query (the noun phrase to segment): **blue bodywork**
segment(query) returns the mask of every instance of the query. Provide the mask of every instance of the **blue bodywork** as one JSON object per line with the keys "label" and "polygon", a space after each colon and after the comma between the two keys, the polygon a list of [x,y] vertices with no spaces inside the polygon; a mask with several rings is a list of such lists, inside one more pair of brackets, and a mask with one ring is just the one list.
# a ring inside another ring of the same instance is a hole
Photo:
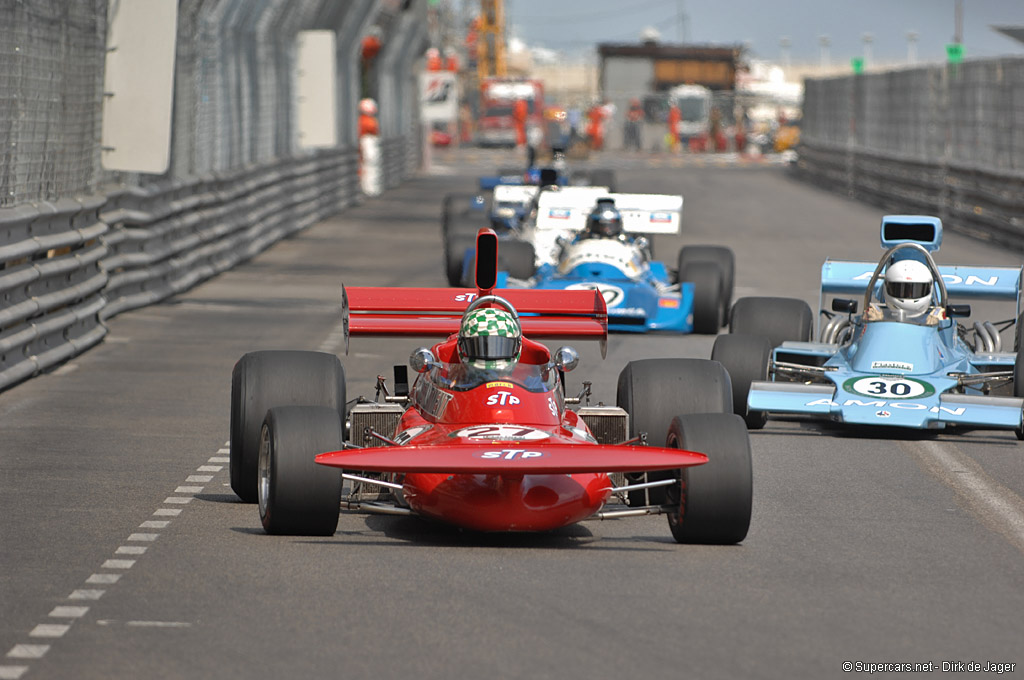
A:
{"label": "blue bodywork", "polygon": [[[1020,387],[1011,385],[1017,352],[975,351],[963,338],[955,318],[944,318],[934,325],[885,319],[868,321],[865,314],[849,313],[849,331],[839,343],[785,342],[772,350],[771,380],[752,382],[747,402],[749,411],[814,415],[845,423],[940,430],[951,424],[983,428],[1014,429],[1021,435],[1023,398],[991,395],[986,387],[1012,386],[1002,394],[1020,394]],[[1022,267],[937,266],[949,297],[1014,301],[1019,315]],[[882,246],[898,248],[901,243],[917,243],[922,248],[904,248],[895,254],[920,257],[935,266],[928,253],[936,251],[941,240],[941,225],[935,217],[895,216],[883,219]],[[860,295],[874,303],[880,301],[880,283],[868,294],[867,289],[878,263],[826,261],[822,268],[821,299],[834,294]],[[893,234],[908,233],[891,227],[895,225],[930,224],[934,229],[931,238],[898,238]]]}
{"label": "blue bodywork", "polygon": [[601,290],[608,306],[609,330],[623,332],[668,331],[683,333],[693,333],[693,311],[694,285],[686,282],[674,287],[664,264],[660,262],[650,262],[639,278],[630,278],[615,266],[600,262],[581,263],[563,275],[554,265],[541,265],[530,287],[541,289],[594,288]]}

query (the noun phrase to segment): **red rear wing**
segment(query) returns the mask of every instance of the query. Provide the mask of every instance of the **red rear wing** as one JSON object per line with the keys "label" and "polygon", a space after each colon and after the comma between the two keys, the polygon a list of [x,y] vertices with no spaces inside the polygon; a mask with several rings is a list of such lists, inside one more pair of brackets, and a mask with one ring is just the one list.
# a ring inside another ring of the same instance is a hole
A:
{"label": "red rear wing", "polygon": [[[447,336],[457,332],[464,310],[480,293],[474,289],[436,288],[343,287],[343,319],[347,349],[349,335],[402,336]],[[519,313],[524,335],[533,339],[587,339],[600,341],[602,358],[605,354],[607,337],[607,310],[603,296],[596,290],[559,290],[497,289],[492,293],[508,300]]]}

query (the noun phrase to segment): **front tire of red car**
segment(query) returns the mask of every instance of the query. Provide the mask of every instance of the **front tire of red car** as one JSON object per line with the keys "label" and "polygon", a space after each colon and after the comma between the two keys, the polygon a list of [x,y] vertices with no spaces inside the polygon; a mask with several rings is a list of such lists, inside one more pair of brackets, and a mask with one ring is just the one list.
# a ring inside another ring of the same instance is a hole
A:
{"label": "front tire of red car", "polygon": [[339,515],[342,483],[341,472],[334,468],[318,465],[314,457],[320,453],[340,450],[343,446],[342,424],[337,412],[328,407],[288,406],[270,409],[267,414],[261,432],[258,466],[258,505],[262,524],[267,533],[282,535],[329,536],[336,532]]}
{"label": "front tire of red car", "polygon": [[748,431],[742,419],[736,414],[699,414],[680,416],[674,419],[669,429],[667,446],[706,454],[709,460],[703,465],[682,469],[678,484],[668,487],[668,499],[677,509],[668,515],[670,530],[678,543],[730,545],[742,542],[748,533],[752,509],[752,462]]}

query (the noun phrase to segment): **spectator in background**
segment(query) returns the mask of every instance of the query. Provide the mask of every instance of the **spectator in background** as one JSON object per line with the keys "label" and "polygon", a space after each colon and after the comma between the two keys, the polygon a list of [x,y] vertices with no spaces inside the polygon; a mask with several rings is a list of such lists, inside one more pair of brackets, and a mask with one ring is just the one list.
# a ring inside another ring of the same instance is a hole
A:
{"label": "spectator in background", "polygon": [[567,121],[569,128],[569,139],[568,146],[572,146],[581,136],[582,114],[578,106],[574,105],[567,110]]}
{"label": "spectator in background", "polygon": [[605,107],[599,104],[595,103],[588,112],[589,123],[588,124],[587,134],[589,139],[590,148],[595,151],[603,150],[604,140],[604,122],[606,115],[606,111]]}
{"label": "spectator in background", "polygon": [[643,118],[643,110],[639,99],[632,99],[626,115],[624,134],[624,148],[628,150],[632,149],[638,151],[642,150],[642,144],[640,130],[640,125]]}
{"label": "spectator in background", "polygon": [[679,127],[681,120],[681,113],[676,102],[671,101],[669,109],[667,122],[668,126],[668,137],[670,149],[673,153],[678,151],[680,146]]}
{"label": "spectator in background", "polygon": [[544,133],[540,126],[536,125],[529,125],[527,132],[527,167],[531,168],[535,166],[538,153],[544,141]]}
{"label": "spectator in background", "polygon": [[458,120],[459,130],[459,141],[460,145],[468,145],[472,143],[473,139],[473,133],[474,123],[472,111],[468,103],[464,101],[459,108]]}
{"label": "spectator in background", "polygon": [[363,98],[359,104],[358,134],[359,138],[359,169],[360,183],[363,193],[371,196],[380,195],[382,188],[380,162],[379,127],[376,116],[378,107],[372,98]]}
{"label": "spectator in background", "polygon": [[359,108],[358,135],[361,138],[366,135],[379,135],[379,125],[376,117],[377,113],[377,106],[375,102],[372,98],[365,98],[360,101]]}
{"label": "spectator in background", "polygon": [[513,109],[513,115],[516,133],[516,144],[517,148],[522,148],[527,145],[526,126],[528,115],[528,102],[524,99],[520,99],[515,102]]}

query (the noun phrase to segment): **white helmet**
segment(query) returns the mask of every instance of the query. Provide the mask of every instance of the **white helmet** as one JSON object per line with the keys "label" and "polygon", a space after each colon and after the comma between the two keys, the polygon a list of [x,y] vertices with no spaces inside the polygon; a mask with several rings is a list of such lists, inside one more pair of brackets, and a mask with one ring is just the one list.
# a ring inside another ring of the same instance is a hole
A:
{"label": "white helmet", "polygon": [[361,114],[373,116],[377,114],[377,105],[374,99],[370,98],[363,98],[359,104],[359,110]]}
{"label": "white helmet", "polygon": [[905,258],[891,264],[885,269],[884,298],[889,309],[901,318],[912,319],[926,313],[930,307],[933,279],[930,269],[920,261]]}

